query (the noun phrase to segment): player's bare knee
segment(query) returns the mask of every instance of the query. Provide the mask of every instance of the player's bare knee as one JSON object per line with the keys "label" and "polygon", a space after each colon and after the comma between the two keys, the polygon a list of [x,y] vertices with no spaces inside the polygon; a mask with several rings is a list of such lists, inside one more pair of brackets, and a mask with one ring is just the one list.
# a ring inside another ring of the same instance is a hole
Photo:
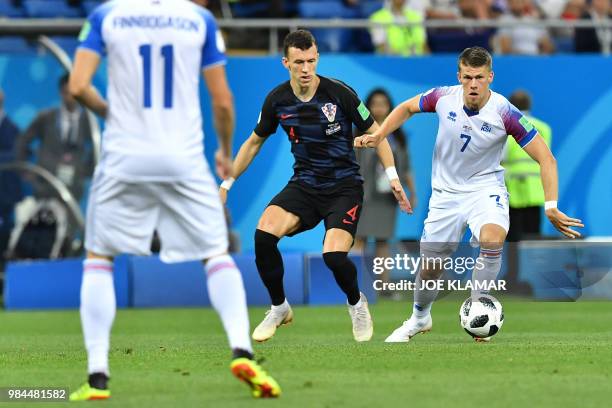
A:
{"label": "player's bare knee", "polygon": [[274,235],[279,238],[291,233],[298,229],[300,224],[300,219],[295,215],[288,212],[277,206],[268,206],[258,222],[257,229],[268,233]]}
{"label": "player's bare knee", "polygon": [[225,252],[221,252],[218,254],[213,255],[206,258],[202,260],[202,262],[205,266],[209,261],[222,257],[229,256],[229,254],[226,250]]}
{"label": "player's bare knee", "polygon": [[88,260],[89,259],[100,260],[104,260],[109,262],[113,262],[113,257],[108,256],[104,255],[101,255],[91,251],[88,251],[86,256]]}
{"label": "player's bare knee", "polygon": [[497,249],[503,246],[506,236],[507,232],[504,228],[496,224],[485,224],[481,229],[479,239],[481,248],[490,249]]}
{"label": "player's bare knee", "polygon": [[349,251],[353,243],[353,236],[347,231],[340,229],[336,228],[332,228],[326,232],[323,248],[323,253],[340,251],[345,252]]}

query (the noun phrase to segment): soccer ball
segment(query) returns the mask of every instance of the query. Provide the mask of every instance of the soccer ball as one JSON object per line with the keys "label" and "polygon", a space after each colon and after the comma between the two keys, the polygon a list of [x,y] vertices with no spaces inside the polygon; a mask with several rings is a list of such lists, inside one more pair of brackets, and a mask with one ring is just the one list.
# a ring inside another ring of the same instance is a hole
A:
{"label": "soccer ball", "polygon": [[504,320],[504,315],[501,303],[493,296],[483,294],[475,298],[469,297],[462,304],[459,312],[461,325],[467,333],[477,340],[487,340],[498,332],[502,325]]}

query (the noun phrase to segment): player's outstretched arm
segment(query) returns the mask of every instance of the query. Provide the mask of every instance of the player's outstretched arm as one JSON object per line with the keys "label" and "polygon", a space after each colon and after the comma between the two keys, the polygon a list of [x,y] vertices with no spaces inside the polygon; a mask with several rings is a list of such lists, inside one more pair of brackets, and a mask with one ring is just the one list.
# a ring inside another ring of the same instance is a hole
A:
{"label": "player's outstretched arm", "polygon": [[396,106],[380,126],[374,133],[369,135],[367,134],[354,139],[354,146],[359,148],[364,147],[376,147],[386,137],[397,129],[412,116],[417,113],[420,113],[419,100],[420,102],[421,95],[417,95]]}
{"label": "player's outstretched arm", "polygon": [[77,50],[75,57],[73,68],[70,74],[68,89],[74,98],[101,117],[106,118],[108,110],[108,106],[106,102],[92,85],[92,79],[100,63],[100,55],[93,51],[81,48]]}
{"label": "player's outstretched arm", "polygon": [[576,238],[582,235],[571,227],[584,227],[581,220],[569,217],[557,208],[558,192],[558,177],[556,160],[541,136],[537,133],[533,140],[526,145],[524,149],[531,157],[539,163],[541,171],[541,176],[544,192],[546,204],[545,205],[545,211],[546,215],[555,228],[569,238]]}
{"label": "player's outstretched arm", "polygon": [[221,65],[217,65],[204,69],[203,74],[211,100],[213,115],[213,120],[218,140],[219,148],[215,154],[216,172],[220,178],[225,179],[230,175],[232,164],[232,148],[233,134],[235,126],[235,113],[232,93],[229,87],[226,75],[225,66]]}
{"label": "player's outstretched arm", "polygon": [[[399,176],[395,167],[394,156],[389,142],[385,139],[383,139],[376,148],[378,157],[383,166],[388,177],[391,189],[402,211],[407,213],[412,214],[412,209],[404,190],[401,184]],[[375,122],[366,132],[366,134],[373,134],[379,129],[379,125]]]}
{"label": "player's outstretched arm", "polygon": [[235,158],[233,164],[229,177],[224,180],[220,187],[219,193],[224,204],[227,199],[227,194],[232,185],[235,181],[248,167],[260,150],[263,144],[267,138],[261,137],[254,132],[252,132],[249,138],[241,146],[238,153]]}

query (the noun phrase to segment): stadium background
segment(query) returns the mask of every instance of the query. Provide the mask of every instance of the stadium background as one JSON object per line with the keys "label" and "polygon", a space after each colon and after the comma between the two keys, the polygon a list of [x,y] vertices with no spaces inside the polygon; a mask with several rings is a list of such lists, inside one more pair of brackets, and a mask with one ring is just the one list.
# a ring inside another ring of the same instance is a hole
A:
{"label": "stadium background", "polygon": [[[288,28],[312,24],[322,53],[318,70],[319,74],[340,79],[352,86],[363,100],[372,89],[380,87],[388,89],[395,103],[436,86],[456,84],[456,55],[466,45],[481,44],[498,50],[499,44],[493,41],[496,27],[501,30],[509,2],[489,0],[491,20],[480,21],[467,10],[486,3],[468,0],[448,3],[461,13],[459,20],[425,20],[431,54],[408,58],[375,54],[366,28],[368,16],[387,3],[375,0],[312,0],[264,2],[266,1],[203,1],[218,15],[230,48],[227,72],[236,103],[237,118],[234,145],[235,151],[252,131],[265,95],[289,76],[280,63],[279,43]],[[609,49],[604,46],[603,54],[574,54],[570,25],[579,24],[574,6],[580,3],[583,11],[587,10],[587,3],[568,1],[558,20],[548,15],[539,22],[550,28],[557,51],[553,56],[494,55],[494,90],[508,97],[516,89],[526,89],[533,97],[532,114],[549,123],[553,131],[552,150],[559,163],[559,203],[564,211],[584,221],[583,235],[589,240],[606,241],[612,234],[612,222],[607,214],[612,204],[612,191],[608,175],[612,172],[612,150],[608,141],[612,128],[609,107],[612,103],[612,81]],[[5,93],[5,112],[23,131],[40,110],[56,105],[58,101],[56,81],[65,71],[55,55],[36,42],[36,34],[45,33],[71,57],[78,44],[75,35],[82,20],[100,1],[28,0],[0,0],[0,14],[8,18],[0,27],[0,85]],[[271,137],[248,170],[238,181],[230,193],[231,228],[239,238],[246,277],[256,277],[253,262],[253,235],[259,216],[269,201],[291,177],[293,160],[286,134],[281,130]],[[394,251],[406,250],[402,243],[419,240],[426,214],[430,190],[431,159],[437,126],[436,115],[417,115],[405,125],[419,202],[414,215],[400,214],[393,243]],[[285,238],[278,244],[287,256],[304,256],[303,266],[297,266],[295,286],[299,290],[303,286],[304,303],[312,303],[309,295],[334,282],[328,279],[318,282],[314,275],[326,276],[326,269],[313,254],[320,253],[324,230],[322,225],[294,238]],[[584,256],[592,249],[566,245],[563,254],[554,258],[568,260],[558,266],[576,282],[585,264],[609,267],[608,256]],[[63,280],[53,279],[61,295],[68,286],[70,302],[50,305],[74,305],[77,301],[79,263],[49,263],[52,270],[73,271]],[[8,276],[5,292],[13,296],[17,293],[44,299],[28,283],[37,277],[14,272]],[[216,146],[207,92],[202,83],[201,102],[204,118],[206,155],[210,163]],[[93,82],[104,92],[106,85],[106,67],[104,61]],[[557,240],[559,235],[542,216],[542,236]],[[519,265],[519,273],[529,277],[542,274],[532,264]],[[540,243],[535,251],[552,258],[556,248]],[[256,300],[255,304],[265,304],[265,294],[255,278]],[[38,270],[27,263],[10,263],[8,270]],[[543,15],[549,11],[544,3],[526,1],[527,5],[540,4]],[[266,17],[299,17],[311,20],[270,19]],[[128,261],[129,276],[135,267],[140,261]],[[439,23],[454,27],[454,31],[439,30]],[[45,22],[39,28],[28,27],[28,22]],[[407,5],[437,4],[408,0]],[[42,272],[42,288],[51,276]],[[86,207],[86,195],[79,204],[83,213]],[[21,287],[9,278],[20,277]],[[332,295],[327,301],[334,303],[340,299]],[[551,267],[547,274],[560,272]],[[8,307],[12,297],[4,297]],[[504,263],[502,278],[508,269]],[[127,305],[140,304],[128,300]],[[182,287],[190,287],[189,280]]]}
{"label": "stadium background", "polygon": [[[535,298],[581,301],[569,303],[531,303],[522,298],[499,294],[507,316],[503,330],[491,344],[481,347],[464,334],[457,323],[457,309],[463,294],[450,295],[434,305],[435,331],[412,340],[408,347],[390,347],[381,341],[408,315],[410,292],[400,302],[375,301],[367,266],[358,260],[362,288],[369,292],[376,334],[369,344],[353,344],[344,300],[319,256],[323,227],[280,242],[286,264],[287,295],[297,311],[294,326],[281,329],[273,340],[255,347],[256,354],[267,357],[266,367],[279,379],[285,391],[277,406],[393,406],[404,400],[423,407],[489,405],[493,406],[598,407],[609,405],[612,332],[610,302],[590,301],[584,294],[591,285],[590,298],[612,298],[612,253],[610,249],[612,194],[612,114],[612,60],[608,54],[574,55],[570,38],[556,38],[558,52],[551,56],[494,56],[494,90],[506,96],[519,87],[533,95],[533,115],[548,122],[553,130],[552,149],[558,160],[560,180],[560,208],[585,222],[584,234],[589,240],[575,244],[553,240],[522,244],[520,272],[536,288]],[[209,304],[199,263],[165,267],[154,257],[121,257],[116,259],[115,283],[120,310],[114,325],[111,355],[113,398],[107,405],[120,407],[215,406],[250,406],[250,396],[226,371],[227,354],[225,333]],[[4,287],[4,309],[0,314],[0,386],[73,386],[83,379],[85,361],[78,313],[81,259],[11,261]],[[100,1],[46,0],[0,0],[0,46],[0,87],[5,91],[5,112],[23,131],[41,109],[58,105],[57,79],[65,72],[59,62],[30,35],[18,35],[13,18],[52,18],[51,25],[69,27],[51,38],[72,55],[80,19]],[[336,29],[318,29],[322,52],[318,73],[346,81],[364,98],[375,86],[389,89],[395,103],[431,87],[456,83],[456,52],[406,58],[375,55],[362,44],[346,42],[348,31],[336,27],[350,20],[320,20]],[[254,268],[252,235],[259,215],[271,197],[288,181],[293,163],[286,135],[281,131],[271,137],[253,163],[231,191],[229,204],[235,229],[242,240],[242,253],[235,257],[246,282],[252,325],[262,318],[269,300]],[[222,20],[230,44],[253,45],[256,50],[231,50],[227,70],[236,103],[235,150],[252,131],[265,95],[288,77],[276,48],[285,28],[301,24],[286,20],[269,34],[266,29],[241,29],[239,20]],[[321,18],[364,18],[383,3],[375,0],[209,1],[222,16],[227,5],[236,16],[265,26],[269,6],[281,4],[289,16]],[[426,213],[430,187],[431,155],[438,123],[435,114],[414,116],[406,126],[420,205],[413,216],[400,215],[395,242],[418,240]],[[206,153],[210,162],[216,146],[207,95],[202,87]],[[100,90],[105,88],[105,64],[94,79]],[[555,239],[560,236],[543,220],[543,234]],[[361,3],[360,14],[347,9],[346,3]],[[561,20],[557,24],[572,26],[575,21]],[[432,394],[432,384],[444,384]],[[568,0],[568,6],[585,2]]]}
{"label": "stadium background", "polygon": [[[605,56],[581,56],[561,55],[544,57],[497,56],[494,60],[495,78],[492,89],[507,96],[518,88],[527,89],[534,96],[532,114],[547,121],[553,129],[553,151],[559,163],[560,194],[559,201],[562,209],[585,222],[584,236],[612,236],[612,222],[608,214],[612,205],[612,191],[609,176],[612,172],[612,150],[609,142],[612,131],[612,81],[610,57]],[[322,75],[341,79],[352,86],[363,99],[371,89],[381,86],[389,90],[396,103],[436,86],[456,83],[456,56],[430,56],[410,59],[378,56],[322,54],[318,72]],[[293,160],[286,134],[280,128],[279,132],[271,136],[254,162],[231,191],[229,204],[234,222],[233,227],[241,235],[244,251],[253,251],[252,236],[259,216],[269,201],[291,177]],[[64,70],[52,56],[23,55],[15,56],[3,55],[0,59],[0,84],[7,94],[5,110],[23,130],[40,109],[52,106],[57,101],[56,80]],[[236,100],[237,122],[234,145],[236,150],[253,130],[263,100],[269,91],[289,77],[278,56],[248,57],[230,57],[227,67],[229,80]],[[416,116],[404,127],[409,135],[409,146],[421,204],[413,216],[400,215],[396,239],[419,239],[426,214],[430,188],[431,156],[437,130],[437,116],[432,114]],[[324,230],[320,227],[294,238],[283,239],[280,244],[281,249],[297,251],[319,251]],[[206,91],[202,88],[202,104],[205,117],[206,153],[210,162],[216,146]],[[96,84],[105,90],[105,66],[97,73]],[[547,221],[543,220],[544,233],[558,236]]]}

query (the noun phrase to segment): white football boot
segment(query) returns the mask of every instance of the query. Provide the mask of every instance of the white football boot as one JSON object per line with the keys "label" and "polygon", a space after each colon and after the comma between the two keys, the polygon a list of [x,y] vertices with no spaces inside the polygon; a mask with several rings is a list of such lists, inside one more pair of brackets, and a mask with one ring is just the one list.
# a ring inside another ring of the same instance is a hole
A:
{"label": "white football boot", "polygon": [[409,342],[410,338],[416,335],[416,334],[428,332],[432,329],[432,319],[430,315],[422,319],[418,319],[414,316],[407,320],[398,328],[390,335],[386,338],[385,342],[390,343]]}
{"label": "white football boot", "polygon": [[262,342],[267,340],[274,336],[276,330],[279,326],[291,323],[293,319],[293,312],[287,301],[285,304],[278,307],[273,307],[266,312],[266,316],[260,324],[255,329],[252,335],[252,339],[256,341]]}
{"label": "white football boot", "polygon": [[352,322],[354,339],[358,342],[369,341],[373,334],[373,322],[369,311],[367,299],[363,293],[360,293],[360,300],[357,304],[353,306],[349,304],[348,309]]}

